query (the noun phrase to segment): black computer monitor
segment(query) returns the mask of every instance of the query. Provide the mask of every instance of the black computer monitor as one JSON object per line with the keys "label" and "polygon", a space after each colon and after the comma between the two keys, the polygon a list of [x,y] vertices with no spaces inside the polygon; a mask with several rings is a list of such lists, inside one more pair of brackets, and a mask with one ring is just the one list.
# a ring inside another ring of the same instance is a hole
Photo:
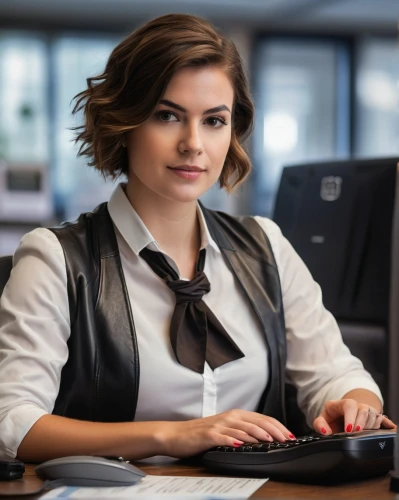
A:
{"label": "black computer monitor", "polygon": [[392,237],[392,224],[397,166],[399,158],[374,159],[326,162],[288,166],[284,168],[276,200],[273,218],[309,268],[314,278],[322,288],[324,305],[340,320],[388,324]]}

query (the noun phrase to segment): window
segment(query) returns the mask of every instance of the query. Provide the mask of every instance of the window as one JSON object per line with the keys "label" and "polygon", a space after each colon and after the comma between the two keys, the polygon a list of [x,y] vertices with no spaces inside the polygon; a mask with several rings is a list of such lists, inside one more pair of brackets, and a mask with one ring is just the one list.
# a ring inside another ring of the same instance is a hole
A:
{"label": "window", "polygon": [[48,111],[46,98],[48,85],[47,70],[47,48],[44,40],[39,36],[5,32],[0,32],[0,158],[9,162],[48,162]]}
{"label": "window", "polygon": [[48,220],[52,215],[52,198],[49,179],[49,143],[48,136],[49,130],[47,94],[48,88],[47,57],[47,46],[44,38],[36,34],[2,31],[0,35],[0,255],[13,253],[23,234],[37,226],[44,219]]}
{"label": "window", "polygon": [[399,154],[399,44],[397,39],[385,39],[370,38],[362,40],[359,44],[357,54],[356,103],[356,120],[355,151],[358,156],[372,157],[381,156],[394,156]]}
{"label": "window", "polygon": [[275,195],[283,166],[296,163],[348,155],[349,151],[348,135],[349,121],[348,91],[349,85],[349,62],[345,45],[341,41],[315,39],[269,38],[260,42],[255,59],[254,94],[256,109],[256,117],[253,147],[254,170],[252,188],[253,212],[262,215],[271,215],[273,208]]}
{"label": "window", "polygon": [[54,181],[55,199],[57,204],[61,209],[64,218],[69,220],[74,219],[82,212],[90,211],[101,202],[107,200],[113,188],[113,184],[110,180],[106,182],[99,172],[92,167],[88,167],[86,158],[77,158],[78,145],[74,144],[75,132],[70,128],[82,124],[83,116],[72,117],[71,113],[73,108],[71,101],[74,96],[86,88],[86,78],[97,75],[102,73],[109,55],[119,40],[110,37],[90,38],[68,37],[59,37],[54,43],[52,57],[54,72],[54,137],[55,143],[54,156],[55,176]]}

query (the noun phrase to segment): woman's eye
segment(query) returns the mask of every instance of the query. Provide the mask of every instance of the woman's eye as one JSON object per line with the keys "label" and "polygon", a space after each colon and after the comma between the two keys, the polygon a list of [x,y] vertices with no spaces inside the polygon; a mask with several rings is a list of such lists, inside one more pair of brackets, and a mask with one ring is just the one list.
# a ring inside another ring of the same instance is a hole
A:
{"label": "woman's eye", "polygon": [[207,124],[214,128],[219,128],[224,125],[227,125],[226,121],[223,118],[219,117],[210,117],[206,119]]}
{"label": "woman's eye", "polygon": [[177,117],[172,112],[168,111],[159,111],[157,114],[158,118],[162,121],[167,122],[173,121],[177,121]]}

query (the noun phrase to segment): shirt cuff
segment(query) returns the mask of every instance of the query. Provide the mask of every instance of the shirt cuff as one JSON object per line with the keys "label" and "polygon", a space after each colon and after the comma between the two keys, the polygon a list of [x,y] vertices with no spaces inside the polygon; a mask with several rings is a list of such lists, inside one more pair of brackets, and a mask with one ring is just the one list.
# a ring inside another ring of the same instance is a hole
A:
{"label": "shirt cuff", "polygon": [[17,455],[17,451],[24,437],[39,418],[48,413],[44,410],[32,404],[23,404],[13,408],[0,420],[0,459],[14,459]]}

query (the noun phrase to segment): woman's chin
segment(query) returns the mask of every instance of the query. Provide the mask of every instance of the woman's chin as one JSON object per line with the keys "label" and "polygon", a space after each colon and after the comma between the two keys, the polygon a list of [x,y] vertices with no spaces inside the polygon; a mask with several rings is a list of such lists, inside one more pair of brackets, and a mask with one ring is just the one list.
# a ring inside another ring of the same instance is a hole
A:
{"label": "woman's chin", "polygon": [[192,203],[197,201],[207,190],[190,189],[178,190],[173,190],[173,192],[169,192],[166,197],[171,201],[179,203]]}

